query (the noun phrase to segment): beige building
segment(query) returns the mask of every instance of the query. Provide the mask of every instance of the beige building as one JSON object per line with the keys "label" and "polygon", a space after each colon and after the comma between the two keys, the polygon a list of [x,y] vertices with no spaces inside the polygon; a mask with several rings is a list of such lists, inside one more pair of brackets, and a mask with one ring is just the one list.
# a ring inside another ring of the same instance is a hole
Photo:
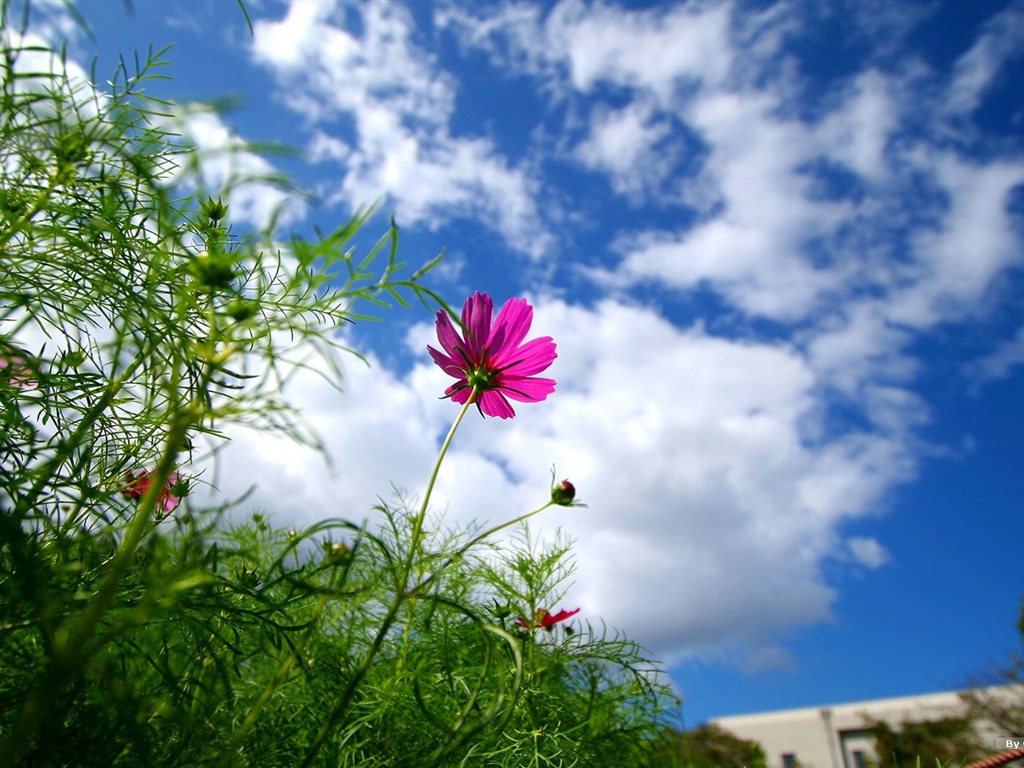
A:
{"label": "beige building", "polygon": [[[764,749],[768,768],[863,768],[874,758],[874,741],[866,725],[868,719],[884,721],[894,726],[907,722],[919,722],[963,715],[965,708],[958,691],[883,699],[718,718],[710,722],[743,739],[758,742]],[[1004,735],[992,733],[983,735],[983,744],[991,740],[993,753],[1009,747],[997,744],[997,737]],[[987,690],[1014,696],[1012,687]],[[1022,738],[1024,734],[1005,734],[1006,738]]]}

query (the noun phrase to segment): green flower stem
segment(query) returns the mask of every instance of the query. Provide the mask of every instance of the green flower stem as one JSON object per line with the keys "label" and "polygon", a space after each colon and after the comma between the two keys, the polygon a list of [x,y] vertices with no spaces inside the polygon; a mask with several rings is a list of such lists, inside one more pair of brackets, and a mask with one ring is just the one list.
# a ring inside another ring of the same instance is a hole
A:
{"label": "green flower stem", "polygon": [[[412,569],[413,560],[421,542],[423,525],[436,479],[453,437],[470,406],[475,403],[477,392],[474,388],[457,415],[440,449],[431,473],[420,508],[413,522],[412,536],[403,576],[406,580]],[[403,591],[405,586],[404,581],[402,585]]]}
{"label": "green flower stem", "polygon": [[394,597],[367,652],[349,680],[337,703],[310,746],[300,768],[308,768],[316,757],[336,724],[345,713],[363,679],[370,669],[388,633],[395,622],[406,599],[414,595],[419,587],[410,590],[408,584],[423,537],[423,526],[430,499],[439,471],[455,433],[468,410],[474,404],[477,392],[473,390],[457,415],[442,444],[430,475],[421,505],[413,522],[408,554],[396,581]]}
{"label": "green flower stem", "polygon": [[451,556],[434,572],[416,586],[410,594],[418,594],[428,587],[433,580],[464,555],[469,550],[497,533],[526,521],[551,507],[556,505],[554,501],[549,501],[533,510],[508,521],[495,525],[472,539]]}
{"label": "green flower stem", "polygon": [[289,654],[282,662],[239,728],[233,733],[230,745],[224,752],[224,758],[221,764],[231,764],[236,756],[237,750],[242,741],[256,723],[260,712],[286,677],[313,635],[320,627],[320,620],[331,596],[331,591],[336,585],[340,574],[347,574],[348,568],[336,568],[332,573],[326,588],[317,603],[313,618]]}

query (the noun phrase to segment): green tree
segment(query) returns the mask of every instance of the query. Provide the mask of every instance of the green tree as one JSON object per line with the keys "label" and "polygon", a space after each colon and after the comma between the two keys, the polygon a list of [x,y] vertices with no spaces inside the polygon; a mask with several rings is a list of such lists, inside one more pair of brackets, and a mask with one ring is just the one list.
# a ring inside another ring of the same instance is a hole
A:
{"label": "green tree", "polygon": [[654,753],[647,765],[653,768],[765,768],[765,755],[762,747],[756,742],[744,740],[713,724],[702,724],[688,731],[682,731],[672,728],[666,728],[654,743]]}
{"label": "green tree", "polygon": [[868,720],[868,726],[873,734],[878,764],[882,768],[917,768],[921,766],[966,764],[979,757],[974,744],[971,717],[948,717],[926,721],[905,721],[897,726],[878,720]]}
{"label": "green tree", "polygon": [[[1022,601],[1021,612],[1016,626],[1019,633],[1021,650],[1010,655],[1006,661],[995,666],[980,679],[975,680],[971,688],[961,695],[968,709],[969,716],[977,722],[986,724],[995,733],[1011,737],[1024,733],[1024,601]],[[993,743],[977,744],[980,753],[993,751]]]}

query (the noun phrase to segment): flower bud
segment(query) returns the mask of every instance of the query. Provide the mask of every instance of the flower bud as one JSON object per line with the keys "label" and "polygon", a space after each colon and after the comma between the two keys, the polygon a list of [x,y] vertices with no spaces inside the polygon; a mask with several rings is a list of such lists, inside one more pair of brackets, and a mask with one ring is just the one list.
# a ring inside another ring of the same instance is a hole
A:
{"label": "flower bud", "polygon": [[181,476],[176,473],[172,473],[172,477],[168,480],[169,486],[166,492],[176,498],[183,498],[189,495],[191,490],[191,483],[189,479]]}
{"label": "flower bud", "polygon": [[259,586],[261,579],[258,571],[255,567],[251,568],[243,566],[237,575],[238,581],[243,587],[251,589]]}
{"label": "flower bud", "polygon": [[211,197],[201,204],[201,211],[204,216],[212,222],[216,223],[225,218],[227,213],[227,206],[221,201],[219,197],[216,200]]}
{"label": "flower bud", "polygon": [[197,282],[205,288],[211,290],[225,289],[230,286],[236,275],[233,262],[233,257],[229,254],[221,252],[211,255],[205,251],[193,257],[190,263],[190,269]]}
{"label": "flower bud", "polygon": [[569,480],[565,479],[552,487],[551,492],[551,501],[555,504],[563,506],[572,506],[576,491],[574,486]]}
{"label": "flower bud", "polygon": [[230,301],[225,309],[227,315],[237,322],[243,322],[248,320],[255,316],[259,310],[259,306],[257,302],[245,299],[237,298]]}
{"label": "flower bud", "polygon": [[344,542],[334,542],[327,539],[323,541],[323,546],[325,553],[325,562],[330,565],[343,565],[347,563],[351,556],[351,550]]}

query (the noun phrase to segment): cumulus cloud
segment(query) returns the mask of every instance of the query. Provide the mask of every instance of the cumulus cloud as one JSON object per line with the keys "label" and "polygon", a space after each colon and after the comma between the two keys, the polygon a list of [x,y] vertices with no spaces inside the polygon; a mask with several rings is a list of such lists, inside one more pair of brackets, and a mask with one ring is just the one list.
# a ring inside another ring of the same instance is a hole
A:
{"label": "cumulus cloud", "polygon": [[649,107],[635,102],[620,110],[599,109],[590,126],[590,135],[575,148],[575,154],[586,167],[609,173],[614,191],[632,197],[641,197],[661,184],[670,173],[673,166],[671,154],[678,151],[669,140],[673,129],[664,117],[656,118]]}
{"label": "cumulus cloud", "polygon": [[[645,229],[620,235],[621,265],[607,278],[665,285],[684,293],[707,285],[742,313],[791,323],[810,319],[820,322],[827,310],[857,305],[867,293],[887,296],[891,322],[927,327],[979,301],[1000,273],[1017,264],[1019,249],[1005,205],[1010,191],[1024,180],[1024,165],[1018,155],[972,159],[940,139],[954,129],[948,114],[973,109],[1007,62],[1020,55],[1020,7],[1011,6],[988,22],[974,46],[960,56],[944,94],[921,86],[932,74],[911,59],[885,71],[871,65],[833,84],[811,109],[800,109],[795,97],[806,90],[783,41],[799,34],[806,19],[784,2],[763,13],[748,13],[729,3],[642,10],[564,0],[546,15],[527,18],[505,6],[491,14],[447,11],[445,25],[461,32],[463,44],[480,46],[497,61],[557,84],[548,88],[560,97],[593,99],[590,126],[574,152],[581,165],[607,173],[613,190],[627,197],[658,182],[673,158],[665,150],[669,121],[677,121],[703,144],[696,174],[677,180],[686,189],[681,198],[697,209],[699,221],[673,230]],[[658,51],[658,56],[636,56],[637,50]]]}
{"label": "cumulus cloud", "polygon": [[[545,537],[560,529],[576,540],[576,582],[568,599],[581,605],[590,618],[623,628],[667,659],[714,655],[729,646],[771,656],[776,634],[792,626],[827,620],[834,595],[821,573],[822,562],[854,553],[860,563],[881,565],[881,550],[855,540],[845,544],[835,536],[835,526],[875,508],[892,485],[913,473],[914,461],[900,441],[876,432],[852,431],[824,438],[814,425],[823,414],[813,369],[795,346],[714,338],[700,327],[678,329],[647,308],[607,300],[590,309],[543,297],[536,302],[535,333],[555,336],[560,354],[551,370],[559,390],[544,403],[521,406],[515,422],[467,418],[442,471],[432,504],[455,524],[493,523],[519,515],[546,501],[551,465],[574,482],[589,509],[553,509],[531,525]],[[332,475],[315,457],[260,434],[241,433],[220,459],[218,485],[227,493],[240,493],[250,477],[262,478],[250,503],[284,520],[316,520],[333,514],[361,520],[378,496],[388,498],[393,484],[415,499],[422,492],[436,448],[456,409],[438,396],[448,381],[422,354],[432,332],[426,323],[411,330],[408,344],[423,360],[402,377],[378,365],[346,364],[346,391],[339,394],[314,377],[300,378],[293,393],[324,437],[336,465]]]}
{"label": "cumulus cloud", "polygon": [[331,2],[292,2],[282,20],[259,20],[254,24],[253,59],[269,68],[281,86],[280,98],[317,130],[311,147],[315,158],[333,158],[341,167],[339,182],[327,199],[353,207],[385,195],[399,212],[403,223],[436,227],[454,218],[477,218],[501,234],[511,249],[536,258],[548,252],[553,242],[542,221],[535,199],[537,185],[528,166],[511,164],[488,137],[456,135],[450,128],[457,86],[432,55],[415,41],[415,26],[408,9],[390,2],[344,5]]}
{"label": "cumulus cloud", "polygon": [[[921,62],[866,67],[827,84],[810,111],[795,102],[808,91],[783,43],[802,26],[789,4],[741,15],[734,4],[700,4],[643,10],[565,0],[544,13],[533,5],[443,6],[434,22],[505,71],[533,77],[554,108],[576,100],[563,127],[569,160],[608,177],[610,191],[634,202],[678,183],[672,202],[693,210],[678,227],[621,225],[615,242],[620,258],[602,276],[622,296],[585,305],[539,296],[537,330],[556,337],[558,393],[543,404],[523,408],[513,425],[468,419],[439,480],[435,502],[459,522],[505,520],[544,500],[551,464],[575,482],[589,510],[559,510],[535,523],[546,534],[561,526],[578,541],[575,598],[588,614],[622,627],[669,660],[733,650],[751,666],[788,663],[776,639],[792,627],[828,620],[835,595],[822,570],[830,560],[875,570],[891,558],[881,541],[839,533],[847,522],[884,509],[890,490],[914,476],[930,406],[912,387],[922,362],[911,354],[913,341],[938,323],[969,319],[1004,271],[1019,265],[1019,248],[1006,200],[1023,178],[1020,158],[998,153],[974,159],[942,139],[953,127],[942,122],[973,107],[1016,48],[1006,43],[1016,15],[997,18],[957,64],[946,91],[918,87],[930,76]],[[386,3],[355,7],[294,3],[283,21],[259,23],[253,52],[289,89],[286,98],[316,126],[316,156],[342,164],[344,194],[386,189],[405,214],[431,224],[459,211],[483,217],[511,242],[536,219],[534,185],[545,180],[507,164],[488,139],[451,135],[456,83],[413,40],[409,15]],[[311,389],[307,394],[317,421],[325,424],[347,484],[298,464],[287,466],[288,493],[259,496],[270,507],[286,497],[314,517],[325,498],[362,507],[391,482],[419,494],[437,441],[454,411],[431,397],[444,387],[443,376],[424,361],[402,376],[378,367],[351,372],[351,402]],[[626,296],[647,284],[684,296],[709,289],[734,318],[735,335],[723,336],[703,325],[680,327]],[[996,376],[1020,358],[1018,342],[996,353],[985,370]],[[763,319],[789,330],[787,341],[757,332]],[[409,334],[417,352],[430,339],[426,324]],[[386,406],[365,414],[354,404],[360,395]],[[259,438],[243,447],[246,462],[259,461]],[[361,14],[358,36],[344,14]],[[347,136],[337,129],[339,115],[351,123]],[[398,441],[366,438],[393,431]],[[671,165],[689,161],[687,175]]]}
{"label": "cumulus cloud", "polygon": [[[676,89],[688,82],[720,84],[730,77],[731,60],[719,54],[729,42],[731,11],[726,4],[687,5],[636,13],[608,4],[587,4],[578,0],[566,0],[555,5],[539,28],[527,33],[513,33],[515,42],[527,45],[531,54],[525,60],[538,72],[550,73],[562,68],[574,90],[589,91],[604,82],[642,88],[658,96],[663,103],[670,102]],[[448,13],[447,20],[455,28],[472,28],[478,23],[471,14]],[[493,45],[495,28],[492,24],[490,41]],[[638,51],[658,53],[654,55],[637,55]],[[506,25],[514,17],[505,16]],[[482,37],[469,32],[479,42]]]}
{"label": "cumulus cloud", "polygon": [[174,119],[176,129],[194,149],[193,155],[182,158],[182,164],[191,163],[204,187],[211,191],[225,190],[224,202],[228,205],[228,219],[235,224],[246,224],[261,230],[272,223],[282,226],[302,220],[307,213],[307,205],[295,191],[274,183],[273,178],[280,175],[269,161],[247,148],[246,143],[222,117],[211,110],[195,106],[180,109]]}

